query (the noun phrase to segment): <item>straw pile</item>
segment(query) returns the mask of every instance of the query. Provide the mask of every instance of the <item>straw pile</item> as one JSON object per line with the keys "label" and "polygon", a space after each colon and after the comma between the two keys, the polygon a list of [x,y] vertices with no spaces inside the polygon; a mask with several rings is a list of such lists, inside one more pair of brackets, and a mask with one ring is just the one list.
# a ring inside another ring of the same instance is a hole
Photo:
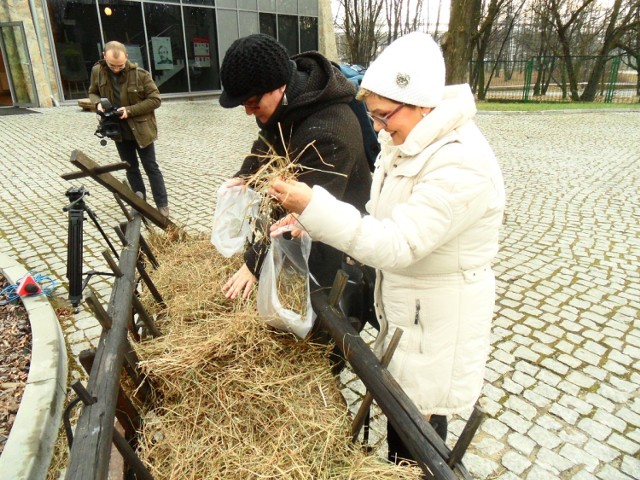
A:
{"label": "straw pile", "polygon": [[[152,409],[146,412],[143,430],[140,434],[140,455],[156,479],[259,479],[272,478],[295,479],[380,479],[421,478],[418,468],[396,467],[373,455],[367,455],[351,443],[349,438],[350,422],[346,406],[326,359],[327,347],[297,340],[294,336],[274,331],[264,324],[257,315],[254,301],[227,301],[221,291],[222,286],[243,262],[240,258],[226,259],[220,256],[205,237],[188,238],[183,235],[178,241],[169,241],[164,237],[149,238],[161,266],[151,273],[154,283],[162,294],[167,306],[159,323],[163,336],[136,345],[141,367],[152,382],[158,394]],[[146,293],[142,299],[148,311],[154,312],[154,302]]]}
{"label": "straw pile", "polygon": [[[286,182],[297,180],[299,175],[304,172],[317,171],[345,177],[348,175],[331,170],[317,169],[299,163],[299,158],[309,149],[314,150],[322,164],[333,169],[334,165],[325,162],[313,141],[298,152],[291,152],[290,147],[285,144],[282,132],[282,126],[278,124],[281,139],[283,143],[284,155],[279,155],[275,147],[264,140],[269,150],[263,154],[252,154],[260,159],[261,165],[254,173],[244,180],[246,185],[257,193],[261,199],[258,210],[260,218],[271,220],[283,215],[274,216],[274,211],[284,214],[284,210],[268,193],[270,186],[276,178]],[[253,222],[253,229],[254,241],[263,240],[268,244],[270,242],[269,231],[270,221],[267,223]]]}
{"label": "straw pile", "polygon": [[301,318],[307,317],[307,299],[306,295],[307,289],[307,276],[302,274],[294,265],[287,264],[286,259],[284,264],[278,275],[276,289],[278,293],[278,299],[282,307],[290,310],[299,314]]}

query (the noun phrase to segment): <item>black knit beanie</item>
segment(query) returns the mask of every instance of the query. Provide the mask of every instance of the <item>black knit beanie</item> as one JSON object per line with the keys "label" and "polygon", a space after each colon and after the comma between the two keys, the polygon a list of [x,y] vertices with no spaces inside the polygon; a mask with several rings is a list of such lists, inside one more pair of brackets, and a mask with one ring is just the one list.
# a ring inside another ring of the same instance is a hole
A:
{"label": "black knit beanie", "polygon": [[220,105],[225,108],[232,108],[242,104],[253,96],[268,93],[288,83],[292,73],[294,63],[290,60],[286,49],[274,37],[264,34],[253,34],[234,41],[228,49],[223,60],[220,73],[223,91],[219,99]]}

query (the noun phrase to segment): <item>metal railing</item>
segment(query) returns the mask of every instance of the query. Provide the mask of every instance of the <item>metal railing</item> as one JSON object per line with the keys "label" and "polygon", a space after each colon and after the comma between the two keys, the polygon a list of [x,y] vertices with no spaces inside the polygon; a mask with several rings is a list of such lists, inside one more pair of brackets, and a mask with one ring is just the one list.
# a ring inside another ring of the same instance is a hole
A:
{"label": "metal railing", "polygon": [[[576,95],[582,101],[589,101],[605,103],[640,103],[640,88],[637,71],[620,69],[621,63],[621,56],[601,57],[595,56],[573,57],[569,66],[563,57],[548,56],[519,61],[484,61],[480,70],[477,62],[472,62],[471,68],[472,76],[471,81],[472,89],[479,100],[525,102],[567,102],[576,101]],[[596,81],[591,80],[592,71],[596,62],[603,62],[600,78]],[[576,81],[572,89],[568,73],[570,67],[574,73]],[[593,90],[593,100],[589,96],[588,88]]]}

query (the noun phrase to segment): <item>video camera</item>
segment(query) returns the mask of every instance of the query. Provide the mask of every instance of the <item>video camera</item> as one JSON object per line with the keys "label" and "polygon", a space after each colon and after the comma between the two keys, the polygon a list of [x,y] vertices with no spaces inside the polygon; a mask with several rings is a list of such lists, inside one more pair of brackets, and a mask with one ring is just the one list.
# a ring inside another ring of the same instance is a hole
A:
{"label": "video camera", "polygon": [[97,113],[100,117],[100,121],[94,135],[101,139],[100,144],[104,147],[107,143],[105,137],[115,141],[121,140],[122,134],[120,119],[122,112],[119,112],[110,102],[107,98],[100,98],[100,104],[102,107],[102,111],[96,110]]}

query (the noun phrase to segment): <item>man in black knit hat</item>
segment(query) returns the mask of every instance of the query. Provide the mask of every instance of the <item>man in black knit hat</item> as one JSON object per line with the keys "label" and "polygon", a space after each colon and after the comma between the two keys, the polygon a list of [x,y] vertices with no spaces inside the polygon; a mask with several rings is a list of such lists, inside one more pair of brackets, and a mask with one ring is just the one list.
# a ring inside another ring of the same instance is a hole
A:
{"label": "man in black knit hat", "polygon": [[[298,180],[312,186],[321,185],[338,198],[353,205],[363,212],[370,193],[371,176],[364,149],[361,130],[357,118],[349,104],[354,99],[355,87],[340,73],[339,69],[318,52],[312,51],[289,57],[286,48],[269,35],[255,34],[236,40],[226,52],[221,68],[222,93],[218,101],[223,108],[243,107],[247,115],[254,115],[260,131],[251,151],[230,184],[239,184],[254,173],[266,162],[265,155],[272,148],[277,155],[286,156],[307,169],[298,171]],[[267,246],[260,241],[247,248],[244,254],[245,263],[223,287],[227,298],[247,298],[258,277]],[[332,247],[318,242],[313,242],[309,260],[310,272],[321,287],[330,287],[342,262],[343,254]],[[307,148],[312,142],[314,148]]]}

